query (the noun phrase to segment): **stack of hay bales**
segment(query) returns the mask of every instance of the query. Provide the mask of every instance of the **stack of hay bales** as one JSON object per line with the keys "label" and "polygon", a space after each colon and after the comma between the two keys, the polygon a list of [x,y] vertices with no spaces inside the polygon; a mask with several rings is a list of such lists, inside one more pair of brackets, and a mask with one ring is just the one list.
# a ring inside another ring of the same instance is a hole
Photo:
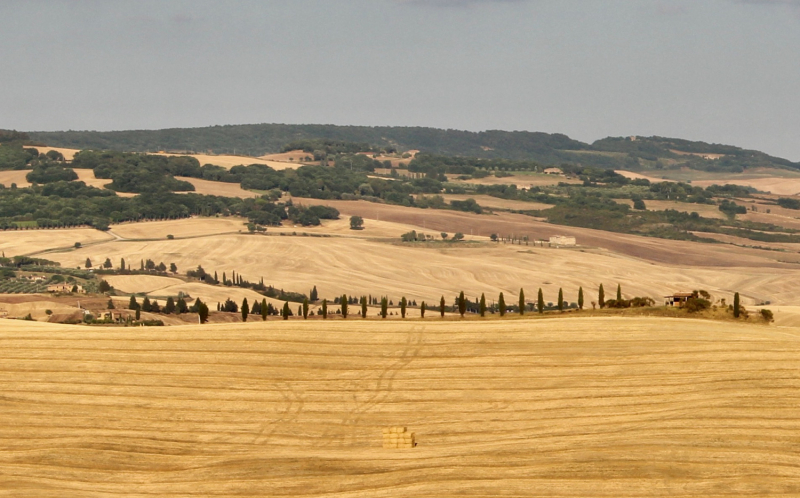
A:
{"label": "stack of hay bales", "polygon": [[389,427],[383,429],[383,448],[412,448],[416,445],[414,433],[407,432],[407,427]]}

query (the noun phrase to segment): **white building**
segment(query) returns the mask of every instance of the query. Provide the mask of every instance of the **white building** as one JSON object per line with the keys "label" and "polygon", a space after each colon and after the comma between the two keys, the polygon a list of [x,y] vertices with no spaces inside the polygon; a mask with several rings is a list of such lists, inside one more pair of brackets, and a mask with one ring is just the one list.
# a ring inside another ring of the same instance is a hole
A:
{"label": "white building", "polygon": [[574,246],[577,244],[575,236],[554,235],[549,238],[549,242],[551,245],[562,246]]}

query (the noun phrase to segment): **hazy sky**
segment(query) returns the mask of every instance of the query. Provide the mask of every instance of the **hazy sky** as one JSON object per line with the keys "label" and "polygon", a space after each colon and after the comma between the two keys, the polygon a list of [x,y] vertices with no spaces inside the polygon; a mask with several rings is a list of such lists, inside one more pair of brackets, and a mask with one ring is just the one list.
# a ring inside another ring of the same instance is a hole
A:
{"label": "hazy sky", "polygon": [[474,130],[494,129],[560,132],[588,142],[606,136],[659,135],[740,145],[800,161],[800,0],[585,0],[420,0],[88,1],[0,0],[0,127],[27,130],[164,128],[263,122],[430,126]]}

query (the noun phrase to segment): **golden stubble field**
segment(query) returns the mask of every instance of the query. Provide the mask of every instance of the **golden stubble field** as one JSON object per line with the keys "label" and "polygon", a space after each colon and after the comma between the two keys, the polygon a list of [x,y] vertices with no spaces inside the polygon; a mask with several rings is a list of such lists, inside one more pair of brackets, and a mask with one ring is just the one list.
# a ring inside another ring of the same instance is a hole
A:
{"label": "golden stubble field", "polygon": [[[797,496],[800,492],[799,329],[650,318],[577,319],[383,322],[378,321],[278,322],[191,327],[107,329],[15,322],[0,328],[0,495],[13,496],[107,497],[112,496],[304,496],[308,497],[509,496],[639,497],[644,496]],[[382,427],[403,425],[416,434],[417,448],[382,449]]]}

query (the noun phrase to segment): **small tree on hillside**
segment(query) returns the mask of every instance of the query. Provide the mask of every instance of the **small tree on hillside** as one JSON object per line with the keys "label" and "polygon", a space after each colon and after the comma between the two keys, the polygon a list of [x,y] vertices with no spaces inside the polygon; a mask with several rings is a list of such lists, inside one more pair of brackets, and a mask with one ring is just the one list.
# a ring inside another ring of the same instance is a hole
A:
{"label": "small tree on hillside", "polygon": [[343,319],[346,319],[348,315],[348,302],[347,295],[343,294],[340,299],[341,308],[341,312]]}
{"label": "small tree on hillside", "polygon": [[618,284],[616,295],[616,299],[617,301],[621,301],[622,299],[621,286],[622,285]]}
{"label": "small tree on hillside", "polygon": [[363,229],[363,227],[364,221],[362,217],[353,215],[355,216],[351,216],[350,221],[350,229],[353,230],[359,230]]}
{"label": "small tree on hillside", "polygon": [[362,296],[360,301],[362,318],[366,318],[368,309],[367,305],[368,305],[366,296]]}
{"label": "small tree on hillside", "polygon": [[582,311],[584,304],[584,297],[582,287],[579,287],[578,298],[578,306]]}
{"label": "small tree on hillside", "polygon": [[603,284],[601,283],[599,288],[598,295],[598,303],[601,309],[605,307],[604,291]]}
{"label": "small tree on hillside", "polygon": [[92,268],[92,263],[89,257],[86,258],[85,266],[88,270],[88,268]]}
{"label": "small tree on hillside", "polygon": [[385,319],[388,313],[388,298],[384,296],[384,297],[381,298],[381,316],[384,320]]}
{"label": "small tree on hillside", "polygon": [[[178,272],[178,270],[177,265],[173,262],[172,261],[169,268],[170,272],[174,274]],[[216,271],[215,274],[215,282],[217,281],[216,276]]]}
{"label": "small tree on hillside", "polygon": [[190,310],[186,301],[183,297],[179,297],[176,303],[176,310],[178,314],[186,313]]}
{"label": "small tree on hillside", "polygon": [[115,307],[112,299],[110,297],[107,303],[107,308],[110,309],[115,309]]}
{"label": "small tree on hillside", "polygon": [[405,296],[404,295],[401,299],[400,304],[401,314],[401,318],[406,318],[407,300]]}
{"label": "small tree on hillside", "polygon": [[[140,309],[136,309],[135,312],[135,320],[138,321],[141,319],[141,311]],[[204,323],[202,321],[202,319],[200,323]]]}
{"label": "small tree on hillside", "polygon": [[313,286],[312,290],[310,292],[310,300],[311,302],[315,302],[318,301],[318,292],[316,286]]}
{"label": "small tree on hillside", "polygon": [[142,311],[149,312],[151,311],[151,303],[148,297],[146,296],[145,296],[142,303],[141,308]]}
{"label": "small tree on hillside", "polygon": [[444,317],[445,313],[445,301],[444,296],[441,296],[440,301],[440,314],[442,318]]}
{"label": "small tree on hillside", "polygon": [[421,318],[424,319],[426,309],[426,305],[425,301],[422,301],[420,305],[420,310]]}
{"label": "small tree on hillside", "polygon": [[500,292],[498,301],[498,305],[500,316],[502,317],[505,315],[506,311],[506,306],[503,292]]}
{"label": "small tree on hillside", "polygon": [[289,303],[285,301],[282,311],[283,320],[288,320],[289,316],[291,313],[289,305]]}
{"label": "small tree on hillside", "polygon": [[466,301],[465,296],[463,291],[461,291],[458,297],[458,308],[460,316],[463,318],[465,314],[466,310]]}
{"label": "small tree on hillside", "polygon": [[520,289],[519,296],[519,304],[518,302],[519,311],[520,315],[524,315],[525,301],[524,291],[521,287]]}
{"label": "small tree on hillside", "polygon": [[485,296],[482,292],[479,304],[479,309],[480,315],[481,317],[485,317],[485,316],[487,309]]}
{"label": "small tree on hillside", "polygon": [[268,312],[268,308],[267,303],[265,298],[263,298],[261,304],[260,312],[262,319],[262,321],[266,321]]}
{"label": "small tree on hillside", "polygon": [[558,308],[560,312],[563,312],[564,304],[563,296],[563,292],[561,288],[559,288],[558,299]]}
{"label": "small tree on hillside", "polygon": [[734,296],[733,309],[733,314],[735,318],[739,318],[740,314],[740,297],[738,292],[736,292]]}
{"label": "small tree on hillside", "polygon": [[309,300],[308,298],[304,298],[302,305],[302,315],[304,319],[307,319],[309,311]]}
{"label": "small tree on hillside", "polygon": [[110,258],[106,258],[106,259],[103,264],[103,268],[109,269],[113,266],[111,261]]}
{"label": "small tree on hillside", "polygon": [[121,258],[120,265],[120,270],[123,270],[123,272],[126,268],[126,266],[124,258]]}
{"label": "small tree on hillside", "polygon": [[539,314],[543,314],[544,306],[544,301],[542,288],[539,288],[538,292],[537,301],[537,309]]}
{"label": "small tree on hillside", "polygon": [[240,308],[243,322],[246,322],[250,311],[249,306],[249,302],[248,304],[247,298],[244,298]]}
{"label": "small tree on hillside", "polygon": [[176,306],[174,299],[170,296],[167,300],[164,308],[164,312],[168,314],[171,314],[175,312]]}
{"label": "small tree on hillside", "polygon": [[104,279],[99,282],[98,286],[98,290],[101,294],[102,293],[110,292],[111,288],[110,284],[105,280]]}
{"label": "small tree on hillside", "polygon": [[327,310],[327,300],[325,299],[322,300],[321,308],[323,319],[327,319],[328,315]]}

